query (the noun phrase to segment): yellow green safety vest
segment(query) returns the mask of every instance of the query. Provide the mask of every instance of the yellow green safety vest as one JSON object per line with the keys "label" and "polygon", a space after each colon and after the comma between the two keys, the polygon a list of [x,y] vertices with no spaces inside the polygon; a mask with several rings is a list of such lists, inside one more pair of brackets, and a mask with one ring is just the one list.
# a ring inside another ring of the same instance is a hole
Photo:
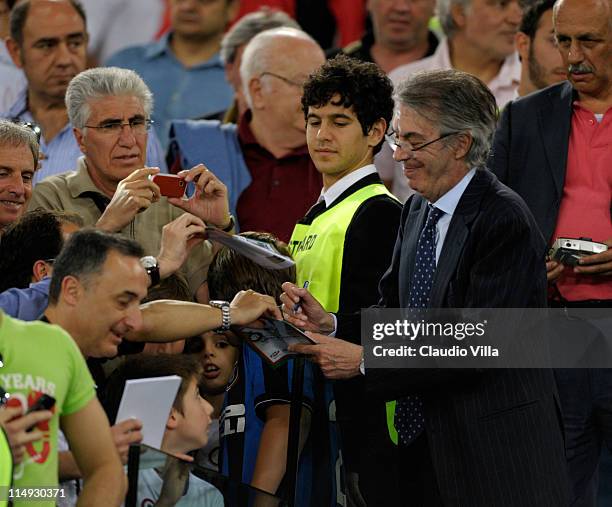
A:
{"label": "yellow green safety vest", "polygon": [[2,428],[0,428],[0,507],[5,507],[8,503],[7,499],[9,490],[12,483],[13,465],[12,454],[9,442]]}
{"label": "yellow green safety vest", "polygon": [[395,199],[382,183],[374,183],[358,190],[319,215],[309,224],[296,223],[290,242],[291,253],[296,263],[297,273],[297,285],[302,286],[305,280],[309,282],[308,290],[321,304],[329,312],[338,312],[339,304],[342,264],[346,234],[354,215],[362,203],[373,197],[380,195],[386,195]]}
{"label": "yellow green safety vest", "polygon": [[[354,215],[362,203],[375,196],[384,195],[396,199],[382,184],[376,183],[360,189],[318,216],[309,224],[298,223],[295,227],[290,242],[291,253],[296,262],[297,274],[297,285],[302,286],[305,280],[309,282],[309,291],[328,312],[338,312],[339,304],[342,264],[346,234]],[[390,438],[397,446],[398,436],[394,425],[395,401],[386,403],[387,423]]]}

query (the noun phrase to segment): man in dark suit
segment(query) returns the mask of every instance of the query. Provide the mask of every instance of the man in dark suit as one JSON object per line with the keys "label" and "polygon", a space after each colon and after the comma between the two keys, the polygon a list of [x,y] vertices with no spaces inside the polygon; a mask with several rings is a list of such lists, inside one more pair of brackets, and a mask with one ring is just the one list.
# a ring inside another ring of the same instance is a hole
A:
{"label": "man in dark suit", "polygon": [[[496,106],[494,97],[479,79],[453,69],[414,75],[400,85],[395,95],[400,107],[395,125],[395,159],[404,163],[404,172],[416,194],[406,203],[391,266],[380,281],[381,306],[389,308],[517,308],[545,306],[546,282],[543,261],[546,246],[525,203],[483,167],[496,123]],[[407,369],[367,370],[366,381],[371,391],[387,399],[398,399],[394,421],[400,437],[399,451],[402,463],[403,501],[412,505],[527,506],[567,506],[567,486],[561,429],[556,405],[554,380],[550,370],[507,370]],[[341,346],[336,339],[314,334],[317,345],[294,347],[312,356],[330,378],[355,374],[360,353],[355,347]],[[285,307],[300,299],[302,312],[293,315],[293,321],[313,330],[334,331],[334,318],[318,310],[316,303],[305,291],[285,283]],[[337,315],[337,335],[356,334],[355,319]]]}
{"label": "man in dark suit", "polygon": [[[587,237],[612,247],[611,202],[612,198],[612,38],[612,0],[562,0],[554,6],[554,27],[558,45],[569,80],[545,89],[511,103],[505,108],[495,139],[490,166],[499,179],[516,191],[525,200],[549,245],[560,237],[572,238]],[[556,370],[566,435],[566,451],[573,488],[573,506],[591,506],[596,504],[598,467],[603,441],[612,451],[612,370],[599,370]],[[583,258],[577,267],[565,266],[551,259],[546,263],[552,306],[589,308],[612,307],[612,248],[605,252]],[[584,336],[584,329],[577,329],[574,334]],[[564,326],[577,324],[569,320]]]}

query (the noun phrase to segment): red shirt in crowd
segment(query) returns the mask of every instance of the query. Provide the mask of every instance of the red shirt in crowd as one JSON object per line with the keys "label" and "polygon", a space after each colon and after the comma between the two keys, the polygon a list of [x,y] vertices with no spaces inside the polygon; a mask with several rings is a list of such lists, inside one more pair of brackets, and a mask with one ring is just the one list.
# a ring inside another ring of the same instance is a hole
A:
{"label": "red shirt in crowd", "polygon": [[239,122],[238,135],[246,164],[251,174],[252,182],[242,193],[237,204],[237,216],[241,231],[260,231],[272,233],[284,242],[288,242],[295,225],[318,199],[322,188],[322,179],[311,159],[306,145],[279,159],[258,144],[249,126],[251,116],[248,111]]}
{"label": "red shirt in crowd", "polygon": [[[560,237],[574,238],[585,237],[601,243],[612,238],[611,202],[612,198],[612,108],[608,109],[600,122],[591,111],[585,109],[575,102],[573,112],[566,175],[556,228],[553,239]],[[609,276],[592,276],[581,274],[574,274],[572,268],[567,266],[556,284],[564,298],[571,301],[592,300],[612,300],[612,283]]]}

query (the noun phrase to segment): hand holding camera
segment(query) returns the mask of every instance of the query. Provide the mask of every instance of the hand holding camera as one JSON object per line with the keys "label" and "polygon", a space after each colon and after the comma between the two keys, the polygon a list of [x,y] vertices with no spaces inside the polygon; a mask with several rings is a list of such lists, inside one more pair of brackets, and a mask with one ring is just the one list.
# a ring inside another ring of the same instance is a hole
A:
{"label": "hand holding camera", "polygon": [[558,238],[553,245],[550,251],[550,259],[565,265],[574,267],[574,272],[583,274],[598,275],[612,275],[612,269],[612,238],[608,239],[603,242],[595,242],[588,238],[580,237],[582,238]]}

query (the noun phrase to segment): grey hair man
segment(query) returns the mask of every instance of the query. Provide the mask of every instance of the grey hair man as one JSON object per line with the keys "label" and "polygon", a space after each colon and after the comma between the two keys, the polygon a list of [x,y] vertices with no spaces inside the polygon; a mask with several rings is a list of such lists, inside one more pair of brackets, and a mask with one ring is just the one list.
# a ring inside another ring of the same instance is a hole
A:
{"label": "grey hair man", "polygon": [[[244,230],[265,231],[273,234],[283,241],[289,241],[294,225],[319,197],[322,185],[320,177],[307,152],[304,119],[301,107],[302,86],[308,75],[325,62],[325,56],[321,48],[307,33],[294,28],[282,27],[264,31],[253,37],[244,50],[240,67],[242,86],[248,108],[236,127],[221,125],[208,122],[174,122],[173,128],[182,166],[191,165],[197,161],[215,159],[219,174],[231,185],[229,190],[232,208],[236,207],[240,227]],[[260,205],[264,201],[268,204],[265,208]]]}
{"label": "grey hair man", "polygon": [[[46,209],[74,211],[83,218],[84,223],[108,231],[119,232],[140,242],[148,255],[155,255],[161,247],[162,227],[179,217],[185,211],[193,215],[192,220],[185,220],[183,241],[195,243],[188,232],[200,232],[204,221],[230,231],[234,222],[228,211],[227,188],[201,164],[182,174],[186,182],[195,181],[196,190],[189,200],[162,197],[159,188],[149,177],[160,172],[158,168],[145,167],[145,158],[153,96],[143,80],[133,71],[111,67],[90,69],[81,73],[71,81],[66,94],[66,102],[75,137],[83,155],[77,162],[76,171],[51,177],[37,185],[29,208],[42,207]],[[200,242],[191,251],[184,268],[192,294],[196,294],[204,282],[212,251],[210,242]]]}
{"label": "grey hair man", "polygon": [[[496,124],[497,109],[494,97],[483,82],[464,72],[444,70],[417,74],[400,84],[396,91],[399,113],[395,121],[395,159],[403,163],[405,175],[417,192],[406,202],[391,265],[379,283],[380,305],[387,308],[521,308],[545,305],[546,292],[545,271],[541,261],[546,247],[533,218],[523,201],[495,178],[484,166]],[[567,505],[563,439],[559,423],[553,374],[548,370],[493,370],[484,375],[469,376],[459,369],[399,369],[364,370],[371,391],[387,400],[397,399],[394,422],[399,434],[400,472],[403,490],[397,499],[411,498],[416,505],[448,505],[466,502],[475,507],[495,505]],[[331,378],[359,374],[359,357],[353,344],[339,346],[338,339],[313,334],[319,344],[293,348],[311,355]],[[328,332],[335,330],[332,316],[321,311],[305,290],[284,283],[284,308],[302,297],[302,314],[295,314],[294,322]],[[338,314],[336,336],[359,336],[359,320]],[[480,424],[493,419],[495,424]]]}
{"label": "grey hair man", "polygon": [[520,64],[516,53],[514,40],[521,20],[521,8],[518,0],[437,0],[437,12],[445,37],[440,42],[434,54],[428,58],[399,67],[390,74],[391,79],[396,83],[417,71],[453,68],[474,75],[487,84],[495,96],[498,107],[502,108],[508,101],[516,97],[520,74]]}
{"label": "grey hair man", "polygon": [[[27,87],[2,115],[38,125],[43,133],[40,140],[42,153],[40,170],[35,174],[35,183],[51,175],[61,173],[73,168],[80,153],[70,125],[64,99],[68,85],[71,79],[86,68],[86,48],[88,39],[85,12],[79,0],[20,0],[12,10],[10,19],[11,35],[6,44],[15,65],[23,70],[27,79]],[[152,165],[165,169],[165,159],[157,140],[154,135],[148,148],[148,160]]]}
{"label": "grey hair man", "polygon": [[3,229],[18,219],[26,210],[32,194],[33,178],[37,167],[39,156],[39,146],[35,132],[28,126],[14,123],[0,118],[0,235]]}
{"label": "grey hair man", "polygon": [[[612,307],[612,223],[610,219],[612,151],[610,147],[612,110],[612,0],[559,0],[553,8],[553,22],[558,50],[569,80],[511,102],[504,111],[496,135],[491,166],[495,173],[524,199],[533,213],[548,245],[558,238],[587,237],[607,245],[608,250],[599,254],[582,257],[578,265],[572,267],[548,258],[546,265],[551,291],[550,305],[566,307]],[[568,369],[556,371],[564,421],[568,462],[573,491],[573,505],[594,506],[597,502],[599,464],[603,442],[612,450],[612,370]],[[576,329],[576,321],[568,321],[576,335],[586,339],[591,324],[587,321]]]}
{"label": "grey hair man", "polygon": [[259,33],[273,28],[284,27],[300,28],[297,22],[285,13],[281,11],[274,10],[264,7],[259,10],[245,15],[226,33],[221,42],[220,56],[225,68],[226,78],[234,89],[236,110],[231,117],[226,116],[225,121],[237,122],[240,117],[248,107],[242,89],[242,82],[240,76],[240,67],[244,50],[249,41]]}

